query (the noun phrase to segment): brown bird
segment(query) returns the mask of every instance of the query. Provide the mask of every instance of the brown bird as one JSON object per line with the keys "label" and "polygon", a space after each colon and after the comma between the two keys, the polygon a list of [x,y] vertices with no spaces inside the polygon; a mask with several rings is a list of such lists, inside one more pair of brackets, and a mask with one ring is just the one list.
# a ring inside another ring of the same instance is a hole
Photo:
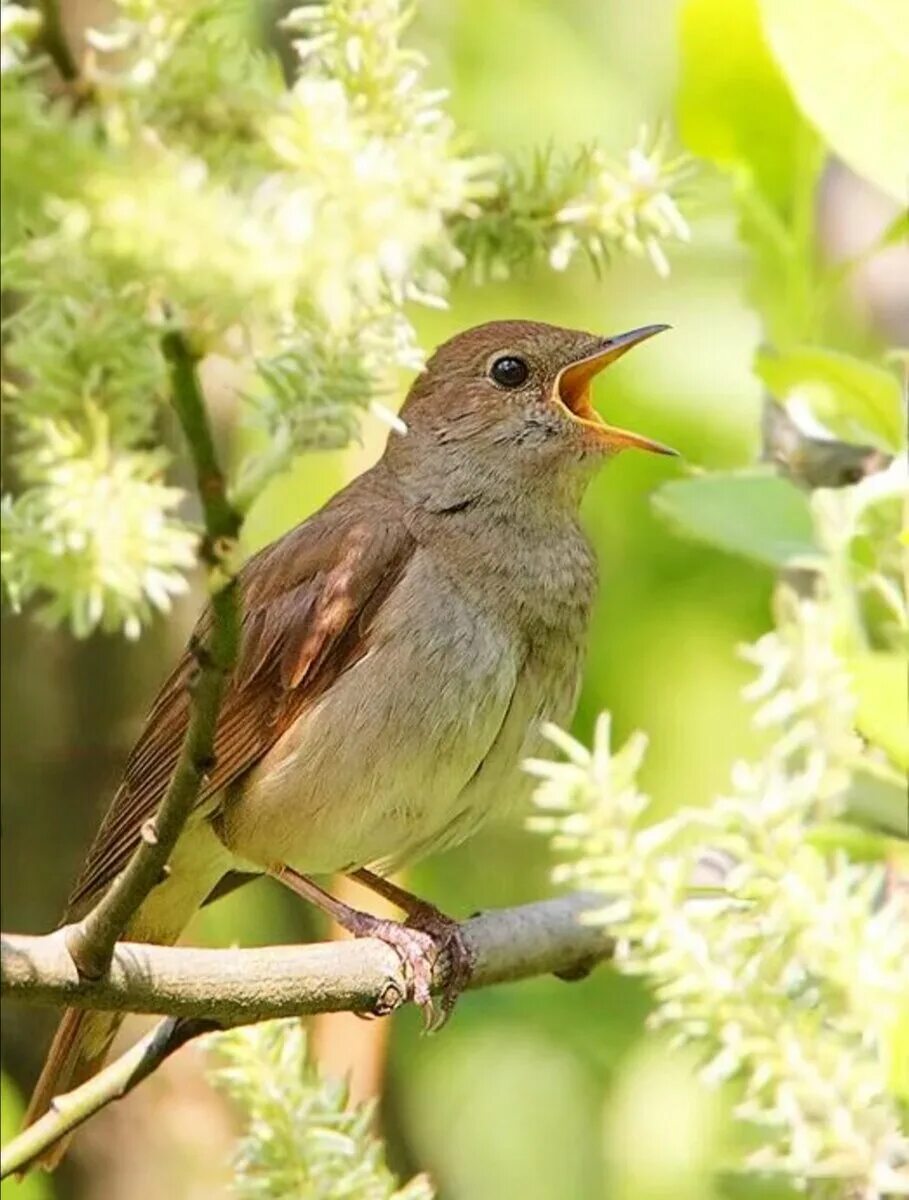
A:
{"label": "brown bird", "polygon": [[[251,559],[239,576],[243,618],[240,657],[219,715],[212,773],[172,857],[169,873],[148,896],[127,932],[131,940],[171,944],[224,877],[234,871],[270,873],[325,909],[353,934],[381,936],[401,953],[416,1001],[428,1008],[433,962],[443,950],[453,962],[453,984],[441,1007],[445,1015],[470,969],[454,921],[382,878],[408,861],[464,840],[492,813],[520,802],[528,787],[520,761],[538,750],[542,721],[568,722],[575,703],[596,576],[594,555],[578,524],[580,497],[603,461],[628,446],[671,455],[659,442],[606,425],[589,403],[590,380],[629,349],[667,327],[658,324],[609,338],[533,322],[507,321],[477,326],[442,345],[413,384],[401,414],[408,432],[391,437],[382,459],[307,520]],[[160,690],[71,896],[66,919],[83,916],[124,867],[163,797],[186,731],[193,659],[187,652]],[[33,1121],[54,1096],[100,1069],[121,1017],[71,1010],[64,1013],[29,1108]],[[349,909],[307,878],[339,871],[354,875],[409,914],[405,925]]]}

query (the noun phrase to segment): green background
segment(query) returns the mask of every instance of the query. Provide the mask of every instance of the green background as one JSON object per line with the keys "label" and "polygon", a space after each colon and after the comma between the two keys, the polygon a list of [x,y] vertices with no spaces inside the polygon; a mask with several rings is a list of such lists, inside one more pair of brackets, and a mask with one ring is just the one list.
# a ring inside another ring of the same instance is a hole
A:
{"label": "green background", "polygon": [[[697,469],[747,465],[758,454],[760,386],[750,367],[761,331],[746,299],[749,271],[721,185],[706,169],[682,207],[694,222],[693,244],[671,250],[672,276],[661,281],[644,260],[619,260],[598,280],[580,261],[562,276],[541,267],[505,284],[456,285],[448,312],[414,312],[424,347],[481,320],[521,316],[610,333],[660,321],[674,329],[627,358],[597,383],[595,401],[607,419],[678,447],[682,463],[627,453],[595,480],[584,505],[584,523],[599,553],[602,574],[575,733],[586,739],[600,710],[613,712],[616,744],[639,727],[652,739],[642,778],[657,815],[723,790],[733,760],[756,749],[739,691],[749,676],[735,649],[768,626],[772,570],[676,537],[650,506],[658,485]],[[693,1067],[645,1029],[648,1003],[645,987],[605,969],[572,986],[549,979],[467,995],[441,1035],[422,1038],[416,1013],[402,1013],[393,1022],[381,1115],[392,1159],[403,1173],[426,1168],[449,1200],[710,1200],[710,1196],[786,1196],[779,1185],[707,1180],[737,1132],[730,1112],[697,1084]],[[520,151],[549,142],[568,148],[593,137],[620,154],[643,125],[677,124],[691,148],[731,162],[748,155],[767,195],[783,195],[801,154],[792,127],[793,101],[771,67],[753,56],[757,15],[752,3],[691,3],[683,28],[673,0],[456,0],[426,0],[414,31],[438,83],[451,89],[451,112],[482,149]],[[39,932],[52,926],[153,692],[190,627],[199,600],[194,597],[136,646],[100,637],[83,644],[7,615],[3,621],[3,927]],[[551,891],[545,842],[515,825],[489,828],[459,850],[414,867],[407,883],[453,915],[530,900]],[[367,417],[361,447],[304,460],[258,499],[244,533],[251,550],[302,519],[380,452],[385,428]],[[4,1189],[3,1196],[214,1196],[220,1189],[191,1154],[116,1179],[99,1176],[97,1147],[70,1162],[55,1182]],[[268,883],[259,882],[205,911],[187,936],[221,945],[313,937],[318,920]],[[12,1008],[4,1013],[3,1056],[7,1073],[25,1086],[37,1069],[52,1018]],[[211,1096],[190,1080],[179,1100],[205,1133]],[[175,1095],[149,1089],[150,1098],[128,1111],[153,1128]],[[681,48],[718,72],[698,69],[679,89]],[[125,1129],[123,1116],[107,1120],[109,1141]],[[212,1146],[225,1136],[213,1117]],[[730,112],[745,146],[730,134]]]}

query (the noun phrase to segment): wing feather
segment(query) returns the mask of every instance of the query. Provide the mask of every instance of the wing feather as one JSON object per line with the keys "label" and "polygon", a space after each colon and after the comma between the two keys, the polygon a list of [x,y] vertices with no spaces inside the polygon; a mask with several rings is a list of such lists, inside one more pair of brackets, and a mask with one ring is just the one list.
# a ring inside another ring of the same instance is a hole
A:
{"label": "wing feather", "polygon": [[[238,664],[223,701],[215,738],[215,764],[201,795],[200,804],[242,777],[337,676],[366,652],[372,620],[410,560],[415,544],[405,525],[368,476],[364,476],[321,511],[251,560],[240,574],[240,589],[243,614]],[[190,710],[188,687],[195,665],[188,649],[161,689],[126,765],[124,778],[101,825],[69,902],[68,916],[84,911],[125,865],[137,844],[142,824],[156,812],[174,770],[183,742]],[[210,615],[204,612],[193,635],[203,638],[210,624]],[[378,521],[373,507],[381,500],[389,510],[387,518]]]}

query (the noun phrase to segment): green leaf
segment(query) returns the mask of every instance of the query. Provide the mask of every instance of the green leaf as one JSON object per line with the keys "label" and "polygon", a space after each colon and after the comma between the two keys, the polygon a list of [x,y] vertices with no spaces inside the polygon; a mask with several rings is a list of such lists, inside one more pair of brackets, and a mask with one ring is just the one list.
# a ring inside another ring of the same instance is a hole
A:
{"label": "green leaf", "polygon": [[836,821],[814,825],[807,829],[805,835],[806,841],[821,853],[827,855],[843,852],[854,862],[873,863],[886,863],[892,860],[895,843],[893,839],[879,831],[845,821]]}
{"label": "green leaf", "polygon": [[857,358],[824,348],[804,346],[780,353],[768,350],[759,352],[755,361],[755,372],[777,400],[785,402],[797,398],[806,404],[816,418],[840,439],[853,443],[870,443],[891,451],[897,451],[904,442],[901,389],[897,377],[889,371]]}
{"label": "green leaf", "polygon": [[905,779],[894,772],[874,771],[862,768],[854,773],[846,799],[845,815],[848,820],[864,828],[877,830],[905,840],[909,837],[909,800],[906,793]]}
{"label": "green leaf", "polygon": [[903,1005],[897,1015],[886,1049],[888,1064],[888,1085],[893,1094],[909,1105],[909,1006]]}
{"label": "green leaf", "polygon": [[773,53],[803,113],[827,141],[833,151],[852,168],[905,205],[909,175],[909,4],[904,0],[778,0],[760,0],[764,29]]}
{"label": "green leaf", "polygon": [[856,724],[861,734],[876,746],[882,748],[894,763],[905,770],[909,770],[909,696],[907,692],[907,671],[905,659],[900,654],[879,652],[860,655],[851,662],[851,670],[857,705]]}
{"label": "green leaf", "polygon": [[691,151],[724,167],[744,168],[752,174],[761,192],[777,207],[785,207],[797,169],[799,127],[803,122],[767,45],[761,25],[758,0],[686,0],[681,11],[681,81],[678,98],[678,114],[681,136]]}
{"label": "green leaf", "polygon": [[879,251],[891,246],[906,242],[909,238],[909,208],[901,210],[891,223],[884,231],[875,245],[875,252]]}
{"label": "green leaf", "polygon": [[788,481],[769,472],[757,470],[737,473],[716,473],[694,478],[671,481],[659,489],[653,499],[654,507],[683,533],[776,568],[791,565],[798,559],[815,559],[821,553],[814,538],[812,518],[806,496]]}
{"label": "green leaf", "polygon": [[[0,1075],[0,1139],[4,1146],[19,1132],[24,1111],[24,1105],[13,1081],[4,1071]],[[0,1182],[0,1200],[51,1200],[54,1193],[49,1177],[42,1172],[34,1171],[22,1179],[8,1178]]]}

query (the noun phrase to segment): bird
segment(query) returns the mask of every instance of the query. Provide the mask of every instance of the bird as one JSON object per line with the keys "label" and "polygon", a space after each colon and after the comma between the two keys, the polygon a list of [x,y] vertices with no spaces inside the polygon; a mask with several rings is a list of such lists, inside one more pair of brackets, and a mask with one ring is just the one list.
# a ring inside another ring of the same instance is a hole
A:
{"label": "bird", "polygon": [[[595,555],[579,521],[584,490],[602,464],[626,448],[675,455],[667,445],[608,424],[591,404],[591,380],[625,353],[669,326],[651,325],[610,337],[527,320],[504,320],[469,328],[441,345],[414,380],[400,412],[403,432],[391,432],[382,458],[302,523],[249,559],[237,576],[242,618],[239,655],[219,712],[211,770],[162,878],[145,899],[125,933],[128,940],[171,945],[196,911],[236,873],[271,875],[328,912],[355,936],[379,936],[396,948],[405,966],[412,996],[435,1024],[446,1017],[470,972],[469,953],[453,920],[387,878],[407,863],[464,841],[489,817],[519,805],[532,784],[520,764],[540,749],[543,723],[567,724],[575,708],[597,575]],[[150,710],[69,900],[65,920],[80,920],[125,867],[166,791],[187,727],[195,659],[189,647],[163,685]],[[57,1094],[89,1078],[102,1067],[121,1016],[68,1009],[63,1015],[31,1100],[26,1121],[37,1120]],[[311,876],[350,874],[404,910],[405,924],[358,911],[336,899]],[[430,990],[438,955],[449,958],[449,986],[435,1014]],[[204,638],[211,617],[203,611],[193,637]]]}

